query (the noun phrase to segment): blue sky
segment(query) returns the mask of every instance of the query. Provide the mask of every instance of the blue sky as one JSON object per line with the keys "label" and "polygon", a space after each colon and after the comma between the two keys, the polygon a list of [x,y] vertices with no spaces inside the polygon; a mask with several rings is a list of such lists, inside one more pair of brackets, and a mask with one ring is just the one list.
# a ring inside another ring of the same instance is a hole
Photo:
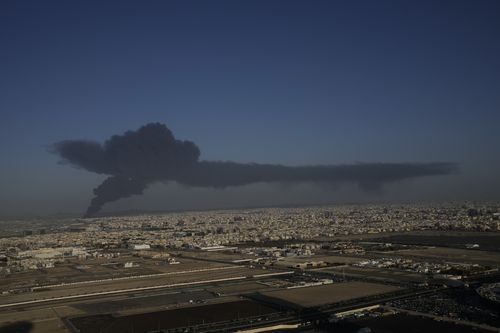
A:
{"label": "blue sky", "polygon": [[[461,163],[461,174],[390,190],[382,198],[431,199],[499,199],[500,157],[500,3],[496,1],[268,1],[1,1],[0,6],[0,157],[0,187],[0,215],[77,213],[84,208],[102,177],[57,164],[58,158],[46,151],[53,142],[65,139],[101,140],[152,121],[165,123],[178,138],[192,140],[200,147],[203,159],[288,164],[293,165],[365,162],[409,162],[449,161]],[[142,198],[127,199],[109,209],[141,208],[168,209],[204,206],[199,203],[215,201],[216,206],[296,202],[329,202],[381,199],[376,197],[365,198],[354,190],[336,191],[296,189],[285,195],[277,188],[244,188],[225,191],[191,191],[171,186],[157,186]]]}

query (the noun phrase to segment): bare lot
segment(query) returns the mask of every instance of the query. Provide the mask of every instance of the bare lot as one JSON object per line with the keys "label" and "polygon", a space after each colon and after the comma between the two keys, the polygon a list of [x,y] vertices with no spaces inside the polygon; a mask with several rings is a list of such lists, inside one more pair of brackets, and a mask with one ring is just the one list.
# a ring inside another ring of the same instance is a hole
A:
{"label": "bare lot", "polygon": [[[181,271],[223,266],[225,264],[200,261],[184,258],[176,265],[168,265],[163,260],[153,259],[147,259],[131,256],[124,256],[116,259],[102,259],[78,260],[74,259],[62,264],[56,264],[57,267],[40,270],[35,270],[17,273],[13,273],[0,279],[0,291],[9,290],[14,288],[35,286],[38,285],[51,285],[61,283],[71,283],[92,280],[109,279],[113,278]],[[124,264],[131,261],[135,267],[124,268]]]}
{"label": "bare lot", "polygon": [[0,305],[27,301],[48,299],[53,298],[106,292],[137,288],[145,288],[190,283],[196,283],[202,281],[222,279],[228,279],[249,276],[256,274],[260,270],[234,266],[228,266],[226,267],[213,267],[208,270],[198,272],[194,271],[173,272],[172,274],[128,279],[100,281],[89,283],[52,287],[38,291],[19,294],[5,295],[0,295]]}
{"label": "bare lot", "polygon": [[462,249],[466,247],[466,244],[478,244],[482,250],[491,251],[500,251],[500,233],[496,232],[455,232],[449,231],[445,232],[435,231],[434,232],[429,231],[417,233],[417,232],[405,234],[391,235],[380,237],[375,237],[369,240],[402,244],[428,245],[433,246],[442,246]]}
{"label": "bare lot", "polygon": [[404,271],[393,269],[386,269],[367,267],[332,267],[320,269],[321,271],[330,272],[339,275],[343,274],[356,277],[367,277],[378,280],[383,281],[381,280],[401,283],[421,283],[426,281],[426,276],[421,274]]}
{"label": "bare lot", "polygon": [[208,260],[228,262],[229,263],[235,260],[250,259],[254,259],[257,257],[254,255],[252,255],[237,253],[230,251],[177,251],[181,256],[181,258],[187,257],[200,258],[198,259]]}
{"label": "bare lot", "polygon": [[206,289],[212,292],[222,294],[236,294],[253,292],[269,288],[268,286],[254,282],[245,282],[241,283],[237,283],[208,289]]}
{"label": "bare lot", "polygon": [[332,265],[347,264],[357,263],[364,260],[365,259],[361,257],[337,255],[320,255],[312,257],[312,260],[317,261],[323,261],[327,263]]}
{"label": "bare lot", "polygon": [[281,290],[267,292],[263,292],[262,295],[269,297],[278,299],[305,307],[312,307],[335,303],[375,295],[382,294],[394,291],[401,290],[401,288],[397,287],[380,284],[361,282],[347,282],[342,283],[318,286]]}
{"label": "bare lot", "polygon": [[390,252],[383,252],[384,255],[396,254],[396,255],[413,257],[426,258],[442,261],[461,263],[474,263],[494,266],[499,267],[500,265],[500,253],[494,252],[471,250],[437,247],[429,247],[429,248],[401,250]]}
{"label": "bare lot", "polygon": [[0,313],[0,332],[25,332],[48,333],[59,333],[68,332],[62,322],[54,312],[52,309],[39,309],[37,310],[33,310],[3,313]]}
{"label": "bare lot", "polygon": [[136,333],[162,329],[166,329],[198,324],[239,319],[254,316],[268,314],[276,312],[273,308],[251,301],[240,301],[185,308],[165,311],[116,317],[109,315],[102,315],[82,317],[71,319],[71,322],[83,333],[99,332],[106,333],[126,333],[131,332]]}

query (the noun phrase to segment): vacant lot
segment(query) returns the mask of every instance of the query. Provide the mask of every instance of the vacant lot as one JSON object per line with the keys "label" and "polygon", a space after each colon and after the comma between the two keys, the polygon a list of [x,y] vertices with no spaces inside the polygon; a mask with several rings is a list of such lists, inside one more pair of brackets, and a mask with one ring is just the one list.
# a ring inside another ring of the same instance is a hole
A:
{"label": "vacant lot", "polygon": [[330,272],[340,276],[344,274],[350,276],[376,279],[380,281],[387,281],[401,283],[422,283],[426,281],[426,276],[421,274],[404,271],[393,269],[387,269],[367,267],[331,267],[319,270],[325,272]]}
{"label": "vacant lot", "polygon": [[241,283],[229,284],[212,288],[207,289],[208,291],[216,293],[225,294],[240,294],[253,292],[269,288],[268,286],[254,282],[245,282]]}
{"label": "vacant lot", "polygon": [[256,257],[255,255],[251,255],[238,253],[235,253],[231,251],[176,251],[180,254],[180,258],[184,258],[188,257],[194,258],[198,258],[201,260],[206,260],[216,262],[214,261],[219,261],[231,263],[235,260],[250,259],[255,259]]}
{"label": "vacant lot", "polygon": [[39,309],[33,310],[11,312],[0,312],[0,333],[14,333],[18,332],[21,333],[33,332],[40,333],[63,333],[67,332],[62,322],[52,309]]}
{"label": "vacant lot", "polygon": [[396,235],[371,239],[369,240],[388,243],[421,245],[440,246],[459,248],[465,248],[467,244],[478,244],[481,250],[492,251],[500,251],[500,233],[489,233],[471,232],[467,233],[447,232],[445,233],[435,232],[432,234],[418,234]]}
{"label": "vacant lot", "polygon": [[[127,277],[140,275],[166,273],[223,266],[223,264],[184,258],[180,260],[182,263],[175,265],[167,265],[163,260],[142,258],[131,256],[121,256],[123,257],[110,259],[98,259],[80,260],[72,259],[65,263],[56,265],[56,267],[47,269],[35,270],[10,274],[0,279],[0,291],[8,290],[21,287],[29,287],[39,285],[51,285],[61,283],[71,283],[92,280],[110,279],[120,277]],[[123,267],[126,262],[134,262],[134,267],[127,268]]]}
{"label": "vacant lot", "polygon": [[27,301],[48,299],[53,298],[115,291],[136,288],[147,288],[161,286],[165,286],[182,283],[195,283],[201,281],[220,279],[226,279],[249,276],[256,274],[259,270],[233,266],[214,268],[208,271],[194,272],[189,271],[177,272],[173,272],[172,274],[119,280],[112,280],[72,285],[66,285],[44,289],[39,291],[17,294],[0,296],[0,305],[8,304]]}
{"label": "vacant lot", "polygon": [[322,261],[330,265],[343,265],[348,264],[357,263],[364,260],[364,258],[346,256],[332,255],[317,255],[319,256],[295,257],[288,257],[283,260],[278,261],[277,265],[290,267],[299,264],[313,261],[318,262]]}
{"label": "vacant lot", "polygon": [[267,292],[263,292],[262,295],[298,305],[304,307],[312,307],[335,303],[370,296],[401,290],[401,288],[397,287],[380,284],[361,282],[348,282],[342,283],[318,286],[281,290]]}
{"label": "vacant lot", "polygon": [[143,312],[155,307],[158,308],[154,310],[163,310],[170,306],[174,306],[178,304],[187,304],[190,300],[195,301],[204,301],[217,297],[206,291],[198,291],[188,293],[169,290],[148,294],[129,295],[127,298],[114,300],[100,300],[89,302],[76,304],[74,307],[90,314],[116,313],[125,311],[138,310]]}
{"label": "vacant lot", "polygon": [[277,312],[273,308],[251,301],[242,301],[223,303],[156,312],[126,316],[116,317],[109,315],[99,315],[74,318],[69,321],[82,333],[91,333],[95,332],[110,333],[138,333],[163,329],[169,329],[198,324],[226,321],[267,314]]}
{"label": "vacant lot", "polygon": [[390,253],[386,252],[382,253],[386,255],[394,254],[398,255],[438,260],[439,261],[443,261],[459,263],[474,263],[486,265],[496,266],[496,267],[500,266],[500,253],[494,252],[471,250],[437,247],[429,247],[429,248],[401,250],[395,251]]}

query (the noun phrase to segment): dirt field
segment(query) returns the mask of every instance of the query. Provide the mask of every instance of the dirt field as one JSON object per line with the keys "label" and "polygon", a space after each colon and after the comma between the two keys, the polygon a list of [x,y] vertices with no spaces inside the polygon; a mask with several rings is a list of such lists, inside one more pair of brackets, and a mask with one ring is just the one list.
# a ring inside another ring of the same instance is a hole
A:
{"label": "dirt field", "polygon": [[268,286],[261,284],[253,282],[246,282],[242,283],[234,284],[218,287],[216,287],[208,289],[210,291],[215,293],[226,294],[235,294],[253,292],[269,288]]}
{"label": "dirt field", "polygon": [[388,254],[397,255],[419,257],[458,263],[475,263],[495,266],[500,267],[500,253],[494,252],[471,250],[437,247],[429,247],[429,248],[402,250],[391,252],[383,252],[384,256]]}
{"label": "dirt field", "polygon": [[235,260],[250,259],[255,259],[256,257],[255,255],[251,255],[231,252],[232,251],[175,251],[180,254],[180,258],[187,257],[191,257],[209,260],[215,260],[227,262],[229,263]]}
{"label": "dirt field", "polygon": [[75,318],[71,319],[72,324],[79,329],[81,333],[91,333],[95,332],[110,333],[140,333],[154,330],[174,328],[197,324],[233,320],[276,312],[273,308],[251,301],[241,301],[208,305],[141,314],[118,317],[114,317],[110,315],[100,315]]}
{"label": "dirt field", "polygon": [[357,263],[364,260],[364,258],[357,257],[353,256],[329,255],[317,255],[319,256],[314,256],[312,257],[314,261],[324,261],[332,265],[341,264],[348,264]]}
{"label": "dirt field", "polygon": [[100,292],[106,292],[126,289],[152,287],[182,283],[187,283],[210,280],[249,276],[261,272],[260,270],[233,266],[230,266],[219,269],[199,272],[192,272],[188,271],[182,272],[177,272],[171,275],[166,275],[120,280],[97,282],[73,285],[68,285],[57,287],[53,287],[36,292],[30,292],[26,293],[0,296],[0,305],[28,301],[86,294]]}
{"label": "dirt field", "polygon": [[381,281],[383,280],[400,283],[408,282],[415,283],[423,283],[426,279],[425,275],[404,271],[393,269],[383,269],[367,267],[351,267],[332,267],[320,269],[320,271],[331,272],[340,276],[340,275],[344,274],[348,276],[361,277],[368,277],[376,279]]}
{"label": "dirt field", "polygon": [[346,282],[326,285],[291,289],[263,292],[262,295],[269,297],[278,299],[304,307],[312,307],[335,303],[348,300],[386,293],[394,291],[401,290],[401,288],[397,287],[380,284],[361,282]]}
{"label": "dirt field", "polygon": [[395,235],[370,239],[370,240],[375,241],[403,244],[439,246],[458,248],[464,249],[467,244],[478,244],[481,250],[492,251],[500,251],[500,233],[496,232],[442,232],[437,231],[433,232]]}
{"label": "dirt field", "polygon": [[149,295],[138,294],[137,296],[131,295],[126,298],[118,300],[100,300],[76,304],[74,307],[86,312],[87,314],[120,313],[127,311],[137,311],[139,308],[143,313],[147,309],[157,308],[155,310],[162,310],[178,304],[188,304],[190,300],[197,301],[201,300],[206,301],[216,298],[214,295],[206,291],[201,291],[189,293],[184,293],[168,290]]}
{"label": "dirt field", "polygon": [[0,313],[0,332],[3,333],[27,332],[46,333],[58,333],[69,332],[65,327],[63,323],[51,309],[41,309],[37,310],[32,310],[13,313]]}
{"label": "dirt field", "polygon": [[[200,261],[183,258],[180,264],[174,265],[167,265],[164,261],[155,259],[147,259],[131,256],[125,256],[115,259],[92,259],[79,261],[75,259],[63,264],[56,264],[57,267],[40,270],[35,270],[11,274],[0,279],[0,291],[8,290],[13,288],[26,287],[37,285],[50,285],[64,282],[68,283],[92,280],[106,279],[131,276],[172,272],[223,266],[225,264]],[[137,266],[128,268],[124,268],[125,262],[132,262]]]}

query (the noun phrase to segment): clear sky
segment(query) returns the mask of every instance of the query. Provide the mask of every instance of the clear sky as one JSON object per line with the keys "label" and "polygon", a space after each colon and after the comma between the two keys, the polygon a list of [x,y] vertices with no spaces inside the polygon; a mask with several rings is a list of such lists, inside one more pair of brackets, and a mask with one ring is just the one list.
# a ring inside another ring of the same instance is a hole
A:
{"label": "clear sky", "polygon": [[104,177],[58,164],[58,157],[46,151],[52,143],[66,139],[103,140],[150,122],[164,122],[178,138],[192,140],[201,148],[201,159],[298,165],[364,162],[420,162],[447,161],[460,163],[461,171],[458,175],[399,184],[378,195],[367,196],[350,187],[337,190],[299,185],[287,190],[278,186],[258,185],[226,190],[189,189],[175,185],[156,185],[145,194],[109,205],[108,209],[171,209],[296,203],[397,200],[500,199],[500,0],[296,1],[41,1],[3,0],[0,6],[0,215],[79,213],[87,206],[92,190]]}

